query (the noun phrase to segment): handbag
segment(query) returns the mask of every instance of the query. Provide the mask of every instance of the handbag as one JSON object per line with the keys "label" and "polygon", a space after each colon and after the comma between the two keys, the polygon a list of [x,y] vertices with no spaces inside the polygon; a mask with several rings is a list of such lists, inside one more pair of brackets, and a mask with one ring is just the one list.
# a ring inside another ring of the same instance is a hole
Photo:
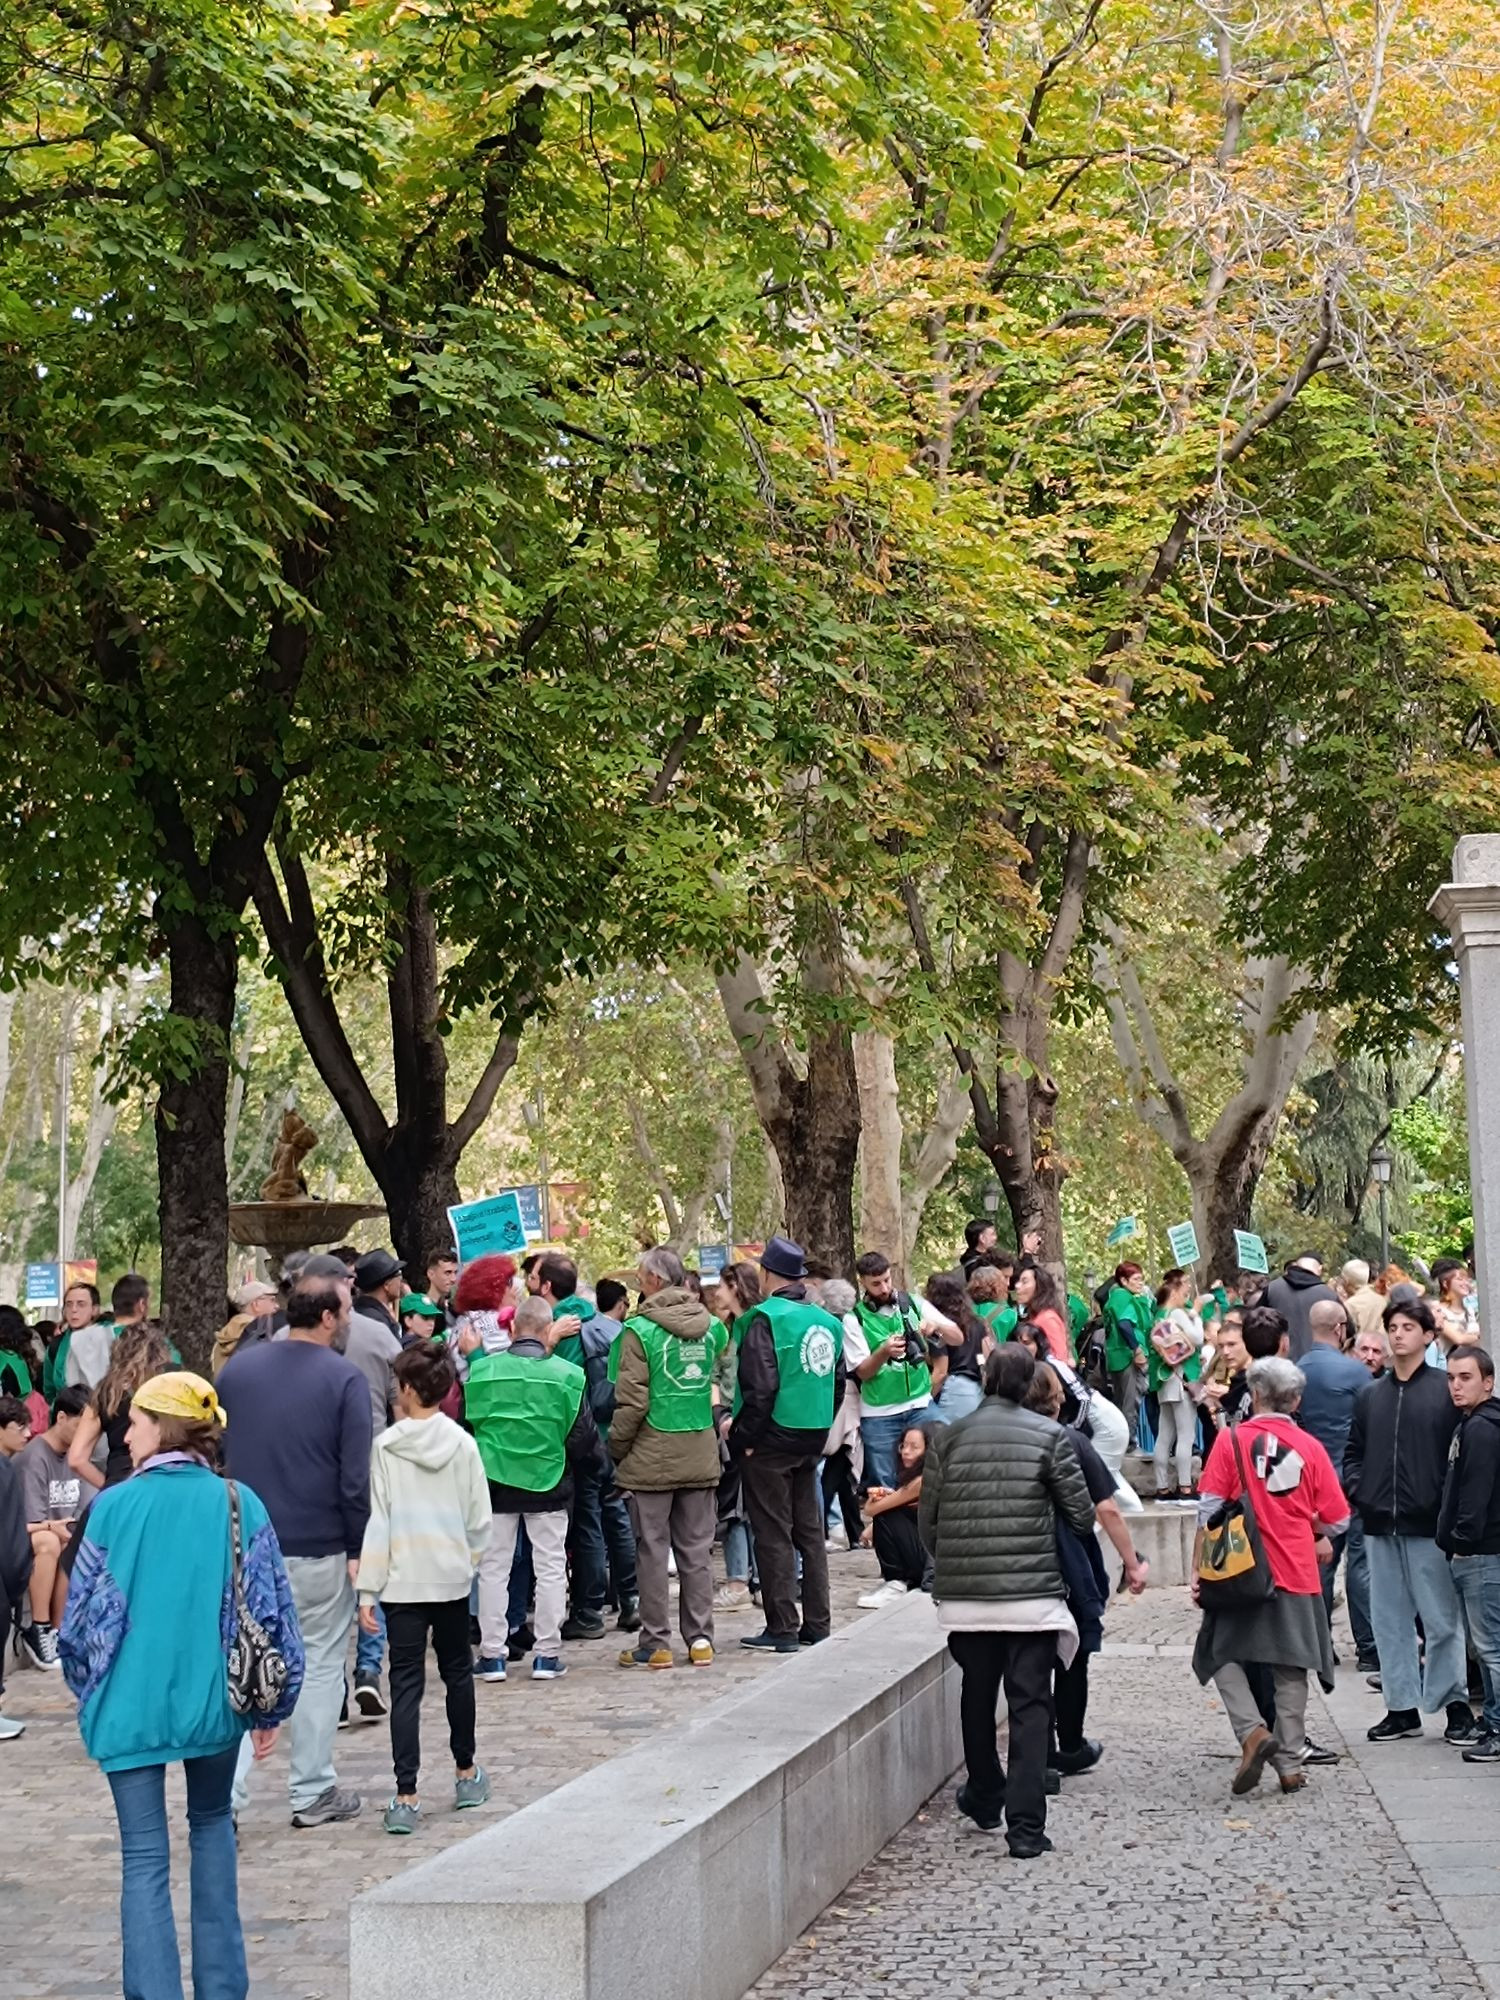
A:
{"label": "handbag", "polygon": [[273,1714],[282,1699],[289,1677],[286,1660],[278,1645],[250,1610],[244,1586],[240,1497],[236,1483],[227,1479],[231,1549],[231,1580],[234,1626],[226,1662],[228,1700],[235,1713],[252,1719]]}
{"label": "handbag", "polygon": [[1256,1604],[1270,1599],[1275,1588],[1256,1518],[1239,1437],[1239,1424],[1232,1424],[1229,1430],[1241,1487],[1240,1496],[1224,1502],[1203,1530],[1198,1566],[1199,1604],[1208,1611]]}

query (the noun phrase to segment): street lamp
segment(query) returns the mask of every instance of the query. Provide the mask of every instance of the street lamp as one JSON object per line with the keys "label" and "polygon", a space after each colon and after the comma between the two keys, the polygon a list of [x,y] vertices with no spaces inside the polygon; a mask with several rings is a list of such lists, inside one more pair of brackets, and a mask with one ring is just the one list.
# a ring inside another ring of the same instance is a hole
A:
{"label": "street lamp", "polygon": [[991,1178],[985,1184],[982,1190],[982,1202],[987,1215],[992,1218],[998,1213],[1002,1192],[999,1182]]}
{"label": "street lamp", "polygon": [[1388,1193],[1393,1174],[1394,1160],[1390,1151],[1380,1142],[1369,1153],[1369,1165],[1378,1187],[1382,1273],[1390,1263]]}

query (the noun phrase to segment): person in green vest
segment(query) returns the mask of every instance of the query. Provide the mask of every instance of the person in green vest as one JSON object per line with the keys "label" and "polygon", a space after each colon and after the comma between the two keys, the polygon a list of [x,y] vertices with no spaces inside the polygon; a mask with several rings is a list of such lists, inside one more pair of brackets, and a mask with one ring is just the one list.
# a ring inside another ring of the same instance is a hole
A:
{"label": "person in green vest", "polygon": [[1008,1259],[1003,1267],[999,1262],[979,1262],[970,1275],[967,1287],[977,1315],[987,1324],[996,1346],[1012,1338],[1019,1319],[1019,1308],[1011,1303],[1009,1297],[1012,1267]]}
{"label": "person in green vest", "polygon": [[[567,1545],[572,1579],[572,1600],[562,1636],[569,1641],[599,1639],[605,1635],[604,1613],[611,1581],[621,1609],[618,1623],[621,1630],[636,1630],[639,1618],[635,1536],[624,1500],[608,1471],[602,1479],[585,1466],[577,1476]],[[558,1252],[540,1256],[527,1275],[528,1290],[548,1303],[559,1330],[555,1354],[585,1370],[588,1401],[598,1423],[608,1423],[610,1337],[596,1322],[600,1316],[594,1303],[578,1291],[579,1273],[575,1260]]]}
{"label": "person in green vest", "polygon": [[124,1329],[146,1323],[150,1315],[150,1289],[148,1280],[136,1273],[127,1273],[115,1282],[111,1296],[112,1320],[78,1330],[73,1336],[63,1372],[69,1386],[81,1386],[93,1393],[106,1374],[111,1360],[113,1344]]}
{"label": "person in green vest", "polygon": [[1148,1365],[1151,1328],[1155,1319],[1155,1309],[1141,1265],[1128,1261],[1118,1264],[1103,1309],[1106,1336],[1105,1361],[1112,1396],[1126,1418],[1132,1445],[1136,1447],[1138,1414],[1143,1379]]}
{"label": "person in green vest", "polygon": [[[739,1460],[760,1572],[766,1629],[739,1642],[750,1649],[790,1654],[830,1636],[831,1614],[825,1532],[819,1480],[821,1453],[844,1389],[843,1325],[808,1297],[806,1260],[800,1245],[773,1235],[760,1258],[763,1299],[735,1322],[740,1351],[735,1414],[729,1433],[730,1452]],[[802,1561],[800,1625],[796,1556]]]}
{"label": "person in green vest", "polygon": [[678,1622],[691,1665],[710,1666],[714,1658],[712,1554],[721,1468],[714,1419],[713,1383],[717,1364],[728,1343],[728,1331],[689,1289],[681,1259],[668,1247],[654,1247],[643,1253],[638,1267],[642,1305],[625,1323],[608,1359],[616,1390],[609,1439],[618,1484],[626,1493],[635,1534],[641,1623],[639,1643],[618,1655],[621,1667],[671,1668],[669,1556],[675,1556],[679,1589]]}
{"label": "person in green vest", "polygon": [[67,1286],[62,1303],[62,1334],[47,1354],[43,1370],[42,1393],[50,1408],[58,1392],[68,1381],[67,1369],[73,1340],[84,1329],[91,1327],[100,1315],[100,1295],[96,1286],[86,1281],[75,1281]]}
{"label": "person in green vest", "polygon": [[845,1318],[844,1363],[859,1380],[865,1484],[893,1490],[899,1485],[897,1455],[902,1436],[932,1403],[927,1337],[929,1331],[948,1345],[961,1346],[963,1334],[919,1299],[898,1289],[889,1259],[876,1250],[862,1254],[855,1264],[860,1290],[853,1313]]}
{"label": "person in green vest", "polygon": [[494,1528],[479,1573],[480,1656],[475,1675],[491,1683],[505,1680],[509,1578],[521,1520],[525,1522],[535,1570],[536,1598],[532,1679],[553,1681],[567,1672],[560,1655],[566,1588],[566,1540],[575,1473],[607,1474],[608,1462],[587,1397],[584,1370],[554,1352],[560,1336],[548,1302],[532,1295],[518,1305],[508,1348],[498,1352],[476,1351],[471,1357],[463,1405],[488,1481]]}

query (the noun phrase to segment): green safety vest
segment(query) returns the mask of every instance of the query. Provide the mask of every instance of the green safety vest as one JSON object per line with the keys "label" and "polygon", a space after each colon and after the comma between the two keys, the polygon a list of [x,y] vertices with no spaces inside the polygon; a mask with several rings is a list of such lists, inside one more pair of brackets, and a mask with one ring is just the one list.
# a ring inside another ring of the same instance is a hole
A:
{"label": "green safety vest", "polygon": [[[779,1385],[771,1420],[782,1429],[798,1431],[826,1431],[832,1426],[834,1411],[834,1375],[844,1332],[839,1320],[816,1305],[772,1294],[743,1317],[746,1325],[755,1316],[764,1316],[770,1328],[777,1361]],[[734,1405],[736,1415],[742,1406],[742,1396],[737,1386]]]}
{"label": "green safety vest", "polygon": [[[904,1358],[887,1361],[874,1376],[859,1383],[861,1397],[866,1407],[876,1410],[909,1403],[923,1396],[930,1396],[931,1372],[927,1362],[908,1362]],[[901,1313],[898,1301],[888,1313],[877,1312],[862,1299],[856,1304],[855,1312],[872,1352],[881,1342],[895,1334],[915,1332],[921,1323],[914,1306],[909,1315]]]}
{"label": "green safety vest", "polygon": [[585,1371],[554,1353],[543,1357],[519,1356],[508,1349],[494,1354],[476,1353],[472,1358],[463,1404],[489,1481],[540,1494],[557,1487],[566,1470],[566,1441],[579,1414],[585,1387]]}
{"label": "green safety vest", "polygon": [[[16,1353],[6,1350],[0,1352],[0,1393],[10,1393],[23,1400],[33,1392],[33,1382],[30,1370],[25,1360]],[[14,1387],[7,1389],[7,1384],[13,1382]]]}
{"label": "green safety vest", "polygon": [[640,1314],[629,1319],[611,1348],[609,1363],[610,1379],[618,1380],[619,1353],[625,1332],[633,1332],[641,1343],[649,1368],[649,1404],[646,1421],[658,1432],[683,1433],[710,1430],[713,1426],[712,1386],[715,1367],[728,1342],[728,1331],[721,1321],[711,1317],[708,1332],[700,1339],[687,1340],[668,1332],[650,1318]]}
{"label": "green safety vest", "polygon": [[994,1301],[988,1301],[975,1306],[976,1314],[987,1324],[994,1340],[998,1344],[1008,1341],[1013,1335],[1019,1320],[1019,1310],[1015,1306]]}

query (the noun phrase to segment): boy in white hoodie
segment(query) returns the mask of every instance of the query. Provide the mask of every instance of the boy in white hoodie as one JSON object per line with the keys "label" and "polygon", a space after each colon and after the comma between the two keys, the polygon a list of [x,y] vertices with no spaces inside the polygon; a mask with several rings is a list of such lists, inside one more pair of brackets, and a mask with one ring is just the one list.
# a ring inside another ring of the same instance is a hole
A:
{"label": "boy in white hoodie", "polygon": [[428,1340],[406,1349],[393,1363],[399,1420],[374,1440],[371,1461],[371,1510],[358,1565],[359,1624],[367,1633],[377,1629],[374,1605],[383,1605],[389,1644],[390,1718],[396,1790],[383,1818],[387,1833],[411,1834],[419,1825],[420,1717],[429,1631],[445,1690],[450,1743],[456,1769],[455,1808],[477,1808],[490,1797],[489,1779],[475,1763],[475,1694],[469,1634],[469,1589],[491,1535],[491,1506],[483,1467],[474,1440],[440,1410],[456,1378],[453,1359],[441,1342]]}

